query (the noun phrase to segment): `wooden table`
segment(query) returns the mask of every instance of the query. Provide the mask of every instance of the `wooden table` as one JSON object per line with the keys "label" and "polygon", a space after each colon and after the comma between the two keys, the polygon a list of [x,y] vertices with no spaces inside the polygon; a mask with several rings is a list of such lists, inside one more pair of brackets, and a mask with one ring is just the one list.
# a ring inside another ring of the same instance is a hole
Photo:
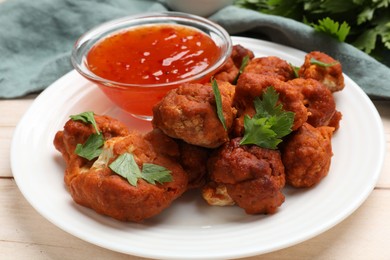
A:
{"label": "wooden table", "polygon": [[[10,148],[12,136],[15,128],[22,115],[26,112],[36,96],[31,95],[21,99],[9,100],[0,100],[0,156],[1,160],[0,169],[0,201],[1,205],[0,216],[0,259],[116,259],[142,259],[104,249],[81,240],[61,230],[37,213],[21,194],[13,178],[10,166]],[[387,153],[383,170],[375,188],[363,205],[345,220],[328,231],[314,238],[289,248],[260,256],[248,258],[247,259],[372,259],[390,259],[390,101],[377,100],[373,102],[380,113],[385,129],[387,148]]]}
{"label": "wooden table", "polygon": [[[142,258],[122,254],[101,248],[83,241],[61,230],[37,213],[21,194],[13,178],[10,166],[10,146],[14,129],[21,117],[29,107],[36,96],[31,95],[22,99],[8,100],[0,100],[0,201],[1,205],[0,216],[0,259],[108,259],[112,260],[119,259],[133,260]],[[369,197],[358,210],[345,220],[330,230],[312,239],[286,249],[259,256],[247,258],[247,260],[262,259],[379,259],[390,259],[390,101],[377,100],[373,102],[380,113],[385,129],[387,149],[387,153],[384,166],[380,177],[375,188]]]}

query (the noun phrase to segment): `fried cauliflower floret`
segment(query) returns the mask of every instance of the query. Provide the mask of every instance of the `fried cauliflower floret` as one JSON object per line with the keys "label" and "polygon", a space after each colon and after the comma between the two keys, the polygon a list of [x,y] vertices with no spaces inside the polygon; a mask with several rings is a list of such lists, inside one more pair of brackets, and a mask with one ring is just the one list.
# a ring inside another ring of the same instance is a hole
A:
{"label": "fried cauliflower floret", "polygon": [[226,81],[232,83],[236,78],[239,72],[239,69],[245,56],[248,56],[250,60],[254,58],[254,56],[253,52],[248,49],[247,49],[240,45],[234,45],[232,49],[232,53],[225,65],[214,75],[214,78],[221,81]]}
{"label": "fried cauliflower floret", "polygon": [[239,145],[241,138],[234,138],[222,146],[213,153],[208,162],[209,178],[211,182],[204,187],[203,192],[203,197],[210,205],[231,205],[232,201],[245,210],[246,214],[263,214],[274,213],[283,202],[285,197],[282,193],[282,189],[285,184],[284,167],[282,163],[279,151],[266,149],[252,145]]}
{"label": "fried cauliflower floret", "polygon": [[207,162],[209,157],[212,150],[207,148],[202,147],[189,144],[183,141],[179,141],[178,143],[180,151],[180,163],[188,175],[188,189],[200,188],[204,185],[206,181],[207,169]]}
{"label": "fried cauliflower floret", "polygon": [[296,131],[283,143],[282,150],[282,160],[285,167],[286,181],[290,185],[297,188],[304,188],[311,187],[319,183],[328,173],[331,162],[332,152],[331,139],[334,128],[325,126],[316,128],[307,123],[305,123],[301,128]]}
{"label": "fried cauliflower floret", "polygon": [[[314,51],[306,54],[304,64],[300,68],[298,73],[300,77],[305,78],[310,78],[319,81],[327,87],[332,93],[337,91],[341,91],[345,86],[344,82],[344,78],[342,72],[342,67],[339,62],[328,55],[324,53],[318,51]],[[312,59],[328,64],[334,64],[331,66],[322,66],[317,64],[313,64]]]}
{"label": "fried cauliflower floret", "polygon": [[228,134],[236,114],[236,110],[232,105],[235,88],[231,83],[218,81],[218,86],[221,96],[223,114],[226,122],[227,132],[224,128],[217,115],[217,110],[215,98],[211,84],[184,84],[176,89],[169,91],[167,95],[157,104],[153,107],[153,118],[152,123],[154,128],[159,128],[170,137],[180,139],[188,143],[208,148],[216,148],[229,139]]}
{"label": "fried cauliflower floret", "polygon": [[239,67],[237,67],[234,63],[233,59],[230,57],[224,65],[214,76],[215,79],[219,81],[223,81],[228,82],[233,84],[233,83],[239,72]]}
{"label": "fried cauliflower floret", "polygon": [[[61,152],[66,161],[65,182],[74,201],[81,205],[92,209],[101,214],[123,221],[133,221],[138,222],[156,215],[166,208],[187,189],[187,175],[177,161],[179,149],[174,141],[166,136],[166,148],[154,147],[152,140],[157,140],[161,135],[156,138],[151,136],[157,133],[152,132],[145,136],[135,131],[131,132],[118,127],[120,135],[110,127],[100,124],[102,117],[95,116],[99,128],[105,137],[105,141],[102,152],[96,160],[90,162],[76,155],[73,148],[80,140],[80,133],[83,133],[83,139],[93,133],[92,129],[81,122],[69,120],[65,125],[64,130],[57,133],[54,140],[55,147]],[[125,153],[131,153],[139,167],[142,168],[143,163],[151,163],[164,167],[170,171],[173,180],[169,182],[151,184],[142,179],[138,179],[137,186],[133,186],[124,178],[114,173],[109,166],[118,156]],[[107,125],[118,126],[118,121],[104,116],[104,121]]]}
{"label": "fried cauliflower floret", "polygon": [[284,60],[278,57],[272,56],[267,56],[265,57],[261,57],[255,58],[249,62],[247,66],[245,67],[244,72],[265,75],[269,76],[273,76],[277,78],[282,81],[286,81],[294,78],[294,72],[292,67]]}
{"label": "fried cauliflower floret", "polygon": [[247,115],[251,117],[255,116],[254,101],[255,97],[261,97],[267,88],[271,86],[274,87],[279,96],[279,102],[282,104],[285,111],[290,111],[295,113],[293,127],[292,125],[292,130],[298,129],[303,123],[307,121],[308,115],[307,109],[303,102],[303,96],[301,92],[289,83],[282,81],[275,77],[251,73],[243,73],[239,79],[236,88],[236,92],[233,104],[238,110],[236,119],[234,123],[234,129],[233,131],[235,136],[243,136],[244,130],[244,116]]}
{"label": "fried cauliflower floret", "polygon": [[243,60],[247,55],[251,61],[254,57],[254,53],[250,50],[238,44],[233,46],[231,57],[234,63],[237,68],[240,68]]}
{"label": "fried cauliflower floret", "polygon": [[[96,132],[91,124],[84,124],[79,121],[68,120],[64,127],[64,131],[57,132],[54,141],[54,145],[57,150],[60,151],[67,165],[79,168],[86,167],[90,167],[93,163],[83,158],[74,153],[77,145],[85,143],[89,136]],[[129,130],[124,124],[117,120],[106,116],[95,116],[95,120],[99,128],[103,135],[105,140],[115,137],[125,136],[129,134]],[[77,171],[73,171],[68,166],[64,180],[66,185],[68,186],[72,179],[77,175]]]}
{"label": "fried cauliflower floret", "polygon": [[307,107],[308,113],[308,117],[307,122],[315,127],[321,126],[325,126],[329,125],[336,112],[336,104],[333,96],[330,90],[317,80],[309,79],[297,78],[288,82],[295,87],[300,90],[304,98],[303,101],[304,105]]}
{"label": "fried cauliflower floret", "polygon": [[329,127],[333,127],[335,130],[336,131],[338,130],[340,126],[340,122],[342,118],[342,114],[341,112],[336,110],[335,114],[333,116],[329,122],[328,125]]}

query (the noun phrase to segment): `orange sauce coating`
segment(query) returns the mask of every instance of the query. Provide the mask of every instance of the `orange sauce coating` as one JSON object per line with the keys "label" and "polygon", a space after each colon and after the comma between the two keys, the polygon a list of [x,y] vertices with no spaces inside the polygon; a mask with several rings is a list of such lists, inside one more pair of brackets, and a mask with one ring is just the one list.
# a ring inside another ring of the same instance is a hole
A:
{"label": "orange sauce coating", "polygon": [[[201,72],[213,65],[220,56],[221,50],[209,36],[194,28],[169,24],[151,25],[141,26],[109,36],[96,44],[87,55],[87,65],[93,73],[103,78],[121,83],[132,84],[162,84],[185,79]],[[111,100],[123,109],[133,114],[145,116],[152,116],[152,108],[166,93],[166,92],[178,85],[167,87],[144,87],[108,88],[101,85],[101,88]],[[201,81],[205,82],[210,80],[211,75],[206,75]]]}

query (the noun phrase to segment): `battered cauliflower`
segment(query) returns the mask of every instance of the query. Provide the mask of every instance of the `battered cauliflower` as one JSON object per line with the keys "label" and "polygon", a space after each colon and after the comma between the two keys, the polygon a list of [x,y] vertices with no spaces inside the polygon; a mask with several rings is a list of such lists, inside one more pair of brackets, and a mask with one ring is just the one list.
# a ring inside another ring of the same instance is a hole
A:
{"label": "battered cauliflower", "polygon": [[[126,127],[116,120],[108,117],[95,116],[95,120],[105,139],[103,150],[97,160],[89,161],[75,154],[75,148],[79,143],[83,144],[93,132],[92,126],[79,121],[70,120],[64,125],[64,130],[57,133],[54,140],[54,145],[62,154],[66,162],[65,182],[74,201],[79,204],[92,209],[99,213],[109,216],[122,221],[133,221],[138,222],[156,215],[166,208],[187,189],[188,176],[177,161],[179,157],[179,150],[176,143],[170,138],[155,131],[149,133],[145,136],[135,131],[129,132]],[[126,179],[112,171],[109,166],[118,156],[125,153],[131,153],[139,167],[146,163],[150,163],[164,167],[171,172],[172,181],[168,182],[152,184],[142,179],[138,179],[137,186],[131,185]],[[154,140],[159,140],[158,144],[165,143],[165,146],[155,146]],[[153,135],[158,135],[157,139]]]}
{"label": "battered cauliflower", "polygon": [[152,123],[154,128],[159,128],[170,137],[180,139],[190,144],[210,148],[215,148],[229,140],[229,132],[236,114],[236,110],[232,105],[235,90],[234,86],[227,82],[218,82],[218,87],[221,95],[222,103],[222,108],[227,130],[226,131],[217,115],[217,110],[215,98],[211,84],[184,84],[176,89],[169,91],[167,95],[157,104],[153,107],[153,118]]}
{"label": "battered cauliflower", "polygon": [[215,151],[208,162],[209,178],[211,182],[203,188],[203,197],[210,205],[231,205],[233,201],[240,207],[244,209],[247,214],[264,214],[276,212],[277,208],[283,203],[285,198],[282,192],[285,182],[284,167],[282,163],[279,151],[262,148],[254,145],[240,145],[241,138],[234,138]]}

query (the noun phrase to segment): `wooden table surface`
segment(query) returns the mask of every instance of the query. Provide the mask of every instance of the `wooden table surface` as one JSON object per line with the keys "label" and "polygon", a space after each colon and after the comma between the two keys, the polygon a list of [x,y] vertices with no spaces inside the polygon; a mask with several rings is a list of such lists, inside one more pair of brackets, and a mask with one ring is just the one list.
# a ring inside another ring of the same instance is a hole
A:
{"label": "wooden table surface", "polygon": [[[18,122],[35,99],[36,95],[31,95],[21,99],[7,100],[0,100],[0,202],[1,206],[0,213],[0,259],[105,259],[115,260],[117,259],[138,260],[143,258],[118,253],[90,244],[63,231],[44,218],[28,203],[19,190],[14,180],[10,166],[10,149],[13,133]],[[353,214],[336,226],[318,236],[294,246],[264,255],[245,258],[246,260],[265,259],[383,259],[390,259],[390,101],[372,100],[379,112],[385,129],[387,153],[381,175],[374,189],[368,198]]]}
{"label": "wooden table surface", "polygon": [[[13,132],[22,115],[26,112],[36,96],[31,95],[21,99],[7,100],[0,100],[0,201],[1,205],[0,216],[0,259],[131,259],[143,259],[138,257],[130,256],[104,249],[81,240],[63,231],[44,218],[28,203],[19,190],[13,178],[10,166],[10,149]],[[381,175],[374,189],[368,198],[353,214],[336,226],[316,237],[286,249],[259,256],[247,258],[248,259],[365,259],[390,259],[390,143],[390,101],[377,100],[373,101],[381,116],[385,130],[387,147],[387,154]]]}

